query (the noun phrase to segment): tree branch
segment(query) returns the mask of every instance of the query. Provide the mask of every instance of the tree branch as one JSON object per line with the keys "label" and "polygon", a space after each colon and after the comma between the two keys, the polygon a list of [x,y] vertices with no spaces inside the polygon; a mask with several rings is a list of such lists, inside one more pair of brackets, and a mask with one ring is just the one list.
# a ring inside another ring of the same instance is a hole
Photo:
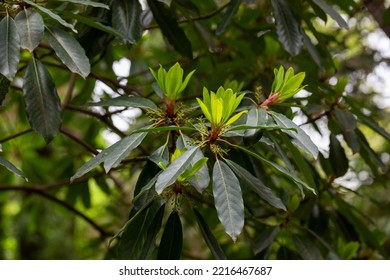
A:
{"label": "tree branch", "polygon": [[33,131],[30,127],[30,129],[25,130],[17,133],[13,135],[11,135],[0,140],[0,144],[1,144],[13,139],[28,133],[32,132]]}

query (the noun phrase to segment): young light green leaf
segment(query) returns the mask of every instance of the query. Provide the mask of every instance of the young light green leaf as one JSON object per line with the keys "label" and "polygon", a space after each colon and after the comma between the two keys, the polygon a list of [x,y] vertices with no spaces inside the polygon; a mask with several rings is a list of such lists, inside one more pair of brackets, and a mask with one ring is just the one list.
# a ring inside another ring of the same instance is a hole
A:
{"label": "young light green leaf", "polygon": [[110,169],[118,166],[123,159],[129,155],[132,150],[139,146],[148,133],[146,132],[142,132],[144,133],[136,133],[128,136],[122,139],[115,144],[115,148],[108,154],[104,161],[104,168],[107,173]]}
{"label": "young light green leaf", "polygon": [[33,130],[43,137],[47,143],[51,141],[59,131],[61,124],[61,109],[60,100],[55,86],[49,73],[46,69],[44,65],[34,58],[32,58],[27,67],[24,78],[23,92],[29,121]]}
{"label": "young light green leaf", "polygon": [[227,259],[221,247],[204,219],[200,213],[195,209],[193,209],[194,211],[195,216],[203,237],[206,243],[215,259],[220,260],[225,260]]}
{"label": "young light green leaf", "polygon": [[22,0],[26,3],[30,5],[44,14],[48,16],[62,25],[70,29],[75,33],[77,33],[77,31],[73,26],[73,25],[68,23],[61,18],[61,17],[54,13],[50,10],[29,0]]}
{"label": "young light green leaf", "polygon": [[138,0],[114,0],[112,8],[112,23],[114,28],[120,32],[124,34],[129,38],[131,38],[132,42],[137,42],[141,38],[143,29],[141,19],[142,9],[141,5]]}
{"label": "young light green leaf", "polygon": [[20,177],[24,178],[27,181],[26,177],[24,176],[23,172],[13,165],[12,163],[0,156],[0,165],[5,167],[6,169]]}
{"label": "young light green leaf", "polygon": [[85,78],[89,75],[90,71],[90,63],[88,58],[85,53],[85,51],[74,37],[68,33],[61,29],[53,27],[46,27],[46,35],[49,43],[63,63],[69,68],[69,70],[80,75]]}
{"label": "young light green leaf", "polygon": [[285,50],[291,54],[289,55],[295,56],[299,53],[301,49],[303,44],[302,39],[302,35],[300,31],[300,26],[298,22],[292,13],[288,5],[285,0],[273,0],[271,1],[275,15],[276,27],[278,38],[282,45]]}
{"label": "young light green leaf", "polygon": [[10,82],[6,77],[1,74],[0,75],[0,106],[1,106],[9,90]]}
{"label": "young light green leaf", "polygon": [[20,51],[20,38],[17,29],[16,24],[12,17],[11,18],[8,14],[1,20],[0,25],[0,73],[6,77],[10,80],[13,79],[17,71],[19,61]]}
{"label": "young light green leaf", "polygon": [[167,169],[162,172],[158,178],[155,186],[157,194],[161,194],[163,190],[174,183],[177,179],[186,169],[191,163],[191,161],[199,148],[197,147],[192,147],[192,148],[183,153],[183,154],[171,163],[167,168]]}
{"label": "young light green leaf", "polygon": [[317,146],[313,143],[309,136],[298,126],[292,121],[280,113],[272,112],[272,116],[275,121],[278,125],[282,127],[291,129],[292,128],[297,131],[289,130],[284,130],[286,133],[295,139],[294,143],[301,148],[311,154],[316,158],[318,157],[318,153],[319,153]]}
{"label": "young light green leaf", "polygon": [[41,40],[43,36],[44,30],[44,24],[42,16],[37,12],[33,9],[29,8],[30,9],[24,9],[19,12],[16,16],[15,21],[17,29],[19,34],[20,40],[20,44],[23,49],[27,49],[31,52],[37,47]]}
{"label": "young light green leaf", "polygon": [[266,186],[257,178],[244,168],[239,165],[233,161],[226,159],[226,162],[232,169],[240,179],[245,184],[249,187],[268,203],[276,208],[281,209],[287,211],[286,207],[280,198],[275,195],[271,189]]}
{"label": "young light green leaf", "polygon": [[99,106],[103,107],[118,106],[130,107],[147,109],[156,110],[157,110],[157,105],[150,100],[146,98],[135,96],[120,96],[110,99],[108,99],[93,103],[88,103],[84,105],[89,106]]}
{"label": "young light green leaf", "polygon": [[239,181],[231,169],[225,163],[220,160],[216,160],[213,170],[213,175],[212,179],[213,183],[213,194],[218,216],[226,232],[233,240],[235,242],[238,236],[241,232],[244,224],[244,205]]}
{"label": "young light green leaf", "polygon": [[216,30],[216,34],[219,35],[223,33],[232,20],[234,16],[235,16],[242,1],[243,0],[231,0],[228,5],[227,8],[227,9],[218,25]]}
{"label": "young light green leaf", "polygon": [[161,240],[157,256],[157,259],[162,260],[171,260],[180,259],[182,249],[183,241],[183,234],[182,227],[179,215],[178,215],[177,211],[173,211],[170,215],[167,221]]}
{"label": "young light green leaf", "polygon": [[81,5],[94,7],[108,9],[106,10],[110,10],[110,7],[107,5],[103,3],[96,2],[87,0],[56,0],[59,1],[64,2],[68,2]]}
{"label": "young light green leaf", "polygon": [[347,29],[349,29],[349,27],[347,23],[341,16],[337,11],[335,11],[333,7],[328,4],[323,0],[311,0],[316,4],[325,12],[330,16],[337,22],[340,27]]}

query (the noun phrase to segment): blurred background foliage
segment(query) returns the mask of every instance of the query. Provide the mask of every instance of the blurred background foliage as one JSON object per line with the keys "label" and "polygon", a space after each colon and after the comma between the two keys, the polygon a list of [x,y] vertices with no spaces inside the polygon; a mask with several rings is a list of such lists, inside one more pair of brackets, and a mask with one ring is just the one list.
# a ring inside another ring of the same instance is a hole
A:
{"label": "blurred background foliage", "polygon": [[[149,154],[162,144],[160,140],[151,135],[120,166],[105,174],[103,169],[97,169],[71,183],[69,179],[79,167],[95,154],[147,122],[147,118],[141,110],[127,107],[89,107],[85,103],[125,95],[144,96],[162,105],[152,88],[153,78],[148,68],[169,67],[178,61],[187,72],[197,69],[181,101],[195,103],[194,97],[200,97],[203,85],[214,91],[228,79],[244,82],[244,90],[255,91],[260,85],[264,94],[269,92],[273,78],[273,69],[281,65],[305,72],[307,87],[284,106],[274,106],[273,110],[289,116],[310,135],[322,152],[318,161],[306,160],[319,195],[308,195],[303,200],[298,193],[282,191],[287,181],[263,166],[247,167],[282,196],[289,214],[283,215],[253,197],[247,196],[245,204],[255,218],[247,218],[248,227],[236,243],[232,242],[218,222],[216,211],[205,204],[199,208],[228,258],[307,259],[331,258],[352,259],[387,259],[390,252],[390,195],[389,191],[390,139],[389,109],[390,105],[390,74],[389,3],[385,1],[324,0],[294,1],[275,0],[209,1],[174,0],[161,2],[152,0],[142,1],[142,10],[134,10],[134,18],[142,35],[133,30],[129,39],[118,38],[115,34],[95,29],[92,23],[78,19],[76,15],[116,28],[115,17],[127,1],[99,1],[108,5],[111,9],[80,5],[64,1],[35,1],[74,24],[79,33],[73,34],[84,48],[92,66],[90,75],[85,80],[64,67],[44,38],[33,53],[44,64],[52,76],[62,104],[62,126],[57,136],[48,144],[30,128],[22,92],[23,76],[31,53],[22,50],[16,77],[0,101],[0,132],[1,156],[11,162],[22,171],[28,182],[0,166],[0,259],[100,259],[113,257],[107,241],[127,220],[135,185]],[[182,258],[197,259],[211,258],[193,216],[183,214],[184,241]],[[267,146],[266,158],[277,161],[282,157],[274,148]],[[295,166],[293,150],[283,155]],[[6,7],[0,2],[0,18],[6,15]],[[2,1],[12,5],[7,9],[13,17],[14,1]],[[54,20],[43,14],[46,24]]]}

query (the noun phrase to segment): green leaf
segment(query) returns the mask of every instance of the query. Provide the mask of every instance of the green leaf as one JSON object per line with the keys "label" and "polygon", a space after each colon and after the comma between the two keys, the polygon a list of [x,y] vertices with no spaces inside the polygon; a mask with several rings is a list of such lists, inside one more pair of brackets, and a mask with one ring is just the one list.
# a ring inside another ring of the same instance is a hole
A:
{"label": "green leaf", "polygon": [[2,157],[0,155],[0,165],[5,167],[6,169],[20,177],[24,178],[27,182],[27,180],[22,171],[21,171],[10,162]]}
{"label": "green leaf", "polygon": [[67,2],[81,5],[85,6],[89,6],[99,8],[103,8],[109,10],[110,8],[109,6],[103,3],[96,2],[87,0],[57,0],[55,1],[63,2]]}
{"label": "green leaf", "polygon": [[6,77],[1,74],[0,75],[0,106],[1,106],[9,90],[10,82]]}
{"label": "green leaf", "polygon": [[146,98],[135,96],[119,96],[121,97],[117,97],[110,99],[108,99],[93,103],[87,103],[86,106],[99,106],[104,107],[117,106],[130,107],[141,108],[146,109],[157,110],[157,106],[153,102]]}
{"label": "green leaf", "polygon": [[69,68],[69,70],[80,75],[85,78],[89,75],[90,71],[90,63],[88,58],[85,53],[85,51],[74,37],[68,33],[60,29],[54,27],[50,27],[50,28],[46,26],[46,35],[49,43],[63,63]]}
{"label": "green leaf", "polygon": [[177,212],[173,211],[170,215],[167,221],[161,240],[157,256],[157,259],[162,260],[173,260],[180,259],[182,249],[183,241],[183,233],[180,218]]}
{"label": "green leaf", "polygon": [[146,0],[153,14],[155,20],[161,29],[162,34],[166,37],[169,43],[174,47],[176,51],[185,56],[191,58],[193,57],[191,43],[184,32],[179,26],[172,12],[168,9],[164,3],[158,1],[152,0]]}
{"label": "green leaf", "polygon": [[225,260],[227,259],[220,245],[211,231],[207,223],[199,212],[195,209],[193,209],[195,214],[196,220],[201,231],[203,237],[207,245],[215,259],[220,260]]}
{"label": "green leaf", "polygon": [[234,16],[235,16],[242,1],[243,0],[231,0],[228,5],[227,8],[227,9],[218,25],[216,30],[216,34],[219,35],[223,33],[231,22]]}
{"label": "green leaf", "polygon": [[8,14],[1,20],[0,25],[0,73],[6,77],[10,80],[12,80],[17,72],[19,60],[20,52],[20,38],[17,29],[16,24],[12,17],[11,18]]}
{"label": "green leaf", "polygon": [[[387,167],[382,161],[378,155],[370,146],[367,140],[362,132],[358,129],[355,130],[359,142],[360,148],[359,153],[360,155],[369,166],[372,171],[375,175],[379,175],[381,173],[385,173],[387,169]],[[380,172],[377,171],[379,170]]]}
{"label": "green leaf", "polygon": [[32,129],[40,135],[44,137],[45,141],[48,143],[54,138],[59,131],[61,124],[61,109],[60,100],[57,91],[50,75],[43,64],[34,58],[32,58],[27,67],[24,78],[23,92],[29,121]]}
{"label": "green leaf", "polygon": [[192,148],[183,153],[183,154],[171,163],[167,168],[167,169],[162,172],[158,178],[155,186],[157,194],[161,194],[163,190],[174,183],[177,179],[186,169],[191,163],[191,161],[197,152],[199,148],[197,147],[192,147]]}
{"label": "green leaf", "polygon": [[142,8],[138,0],[114,0],[112,8],[112,23],[114,28],[120,32],[126,35],[126,37],[131,39],[131,42],[137,42],[141,38],[143,29],[141,20]]}
{"label": "green leaf", "polygon": [[356,135],[355,130],[357,126],[357,121],[354,116],[353,114],[348,111],[339,109],[340,108],[336,108],[333,112],[332,117],[335,117],[337,121],[337,124],[340,128],[341,132],[343,135],[344,139],[352,150],[353,154],[359,152],[360,148],[358,141],[358,139]]}
{"label": "green leaf", "polygon": [[299,53],[303,44],[302,35],[300,31],[300,26],[298,22],[292,13],[288,5],[285,0],[271,0],[272,4],[275,15],[276,27],[278,38],[283,47],[290,55],[295,56]]}
{"label": "green leaf", "polygon": [[295,175],[289,172],[288,170],[281,166],[276,163],[269,160],[260,155],[253,152],[245,148],[238,145],[231,145],[234,147],[243,151],[257,159],[261,161],[274,168],[284,175],[289,178],[298,186],[301,191],[302,197],[304,194],[302,188],[302,186],[309,190],[315,194],[315,190],[308,185],[300,179]]}
{"label": "green leaf", "polygon": [[325,12],[330,16],[337,22],[340,27],[347,29],[349,29],[347,22],[343,19],[339,13],[335,11],[333,7],[328,4],[323,0],[311,0],[316,4]]}
{"label": "green leaf", "polygon": [[[267,125],[268,115],[265,109],[261,108],[251,108],[248,113],[246,123],[247,126],[263,126]],[[253,136],[260,130],[258,129],[248,129],[247,131],[246,129],[244,136],[247,137]]]}
{"label": "green leaf", "polygon": [[333,134],[330,135],[329,156],[329,160],[330,160],[333,171],[336,178],[339,177],[343,176],[348,170],[349,166],[349,162],[345,154],[345,152],[341,145],[337,139]]}
{"label": "green leaf", "polygon": [[23,49],[27,49],[31,52],[37,47],[41,40],[43,36],[44,30],[44,24],[42,16],[33,9],[24,9],[20,11],[17,15],[15,19],[16,26],[20,37],[20,44]]}
{"label": "green leaf", "polygon": [[160,208],[159,203],[155,201],[154,203],[134,219],[132,219],[132,222],[127,224],[122,234],[120,241],[117,246],[118,258],[121,259],[138,259],[142,253],[144,246],[148,244],[145,243],[148,233],[148,230],[151,225],[153,220],[157,214]]}
{"label": "green leaf", "polygon": [[323,258],[320,251],[314,243],[308,238],[307,237],[294,235],[293,238],[298,254],[305,260],[323,260]]}
{"label": "green leaf", "polygon": [[318,157],[318,153],[319,153],[317,146],[313,143],[309,136],[298,126],[292,121],[280,113],[272,112],[272,116],[276,123],[280,126],[286,128],[292,128],[296,130],[297,131],[289,130],[284,130],[287,134],[294,138],[294,143],[301,148],[311,154],[316,158]]}
{"label": "green leaf", "polygon": [[213,183],[213,194],[218,216],[226,232],[233,240],[235,242],[238,236],[241,232],[244,224],[244,205],[239,181],[231,169],[223,162],[219,160],[216,160],[213,170],[213,175],[212,179]]}
{"label": "green leaf", "polygon": [[165,209],[165,204],[163,204],[158,211],[151,222],[148,228],[143,248],[139,257],[140,260],[145,259],[150,259],[153,251],[156,247],[155,241],[156,239],[157,234],[158,234],[161,227]]}
{"label": "green leaf", "polygon": [[262,183],[261,180],[256,177],[244,168],[239,165],[233,161],[226,159],[226,162],[236,174],[242,182],[250,188],[255,192],[263,199],[271,205],[277,208],[282,210],[287,211],[286,207],[280,198],[275,195],[273,191]]}
{"label": "green leaf", "polygon": [[29,0],[22,0],[26,3],[30,5],[35,8],[41,12],[59,23],[65,27],[69,28],[70,29],[75,33],[77,33],[77,31],[73,26],[73,25],[68,23],[61,18],[61,17],[54,13],[50,10],[33,2]]}
{"label": "green leaf", "polygon": [[146,132],[142,132],[144,133],[138,133],[130,135],[122,139],[113,145],[115,145],[115,146],[107,156],[104,160],[104,168],[107,173],[110,169],[118,166],[123,159],[129,155],[132,150],[139,146],[148,133]]}
{"label": "green leaf", "polygon": [[267,227],[259,231],[259,232],[255,239],[253,248],[256,255],[260,253],[267,248],[271,246],[274,240],[279,233],[280,232],[280,228],[279,227],[275,227],[271,228],[272,227]]}

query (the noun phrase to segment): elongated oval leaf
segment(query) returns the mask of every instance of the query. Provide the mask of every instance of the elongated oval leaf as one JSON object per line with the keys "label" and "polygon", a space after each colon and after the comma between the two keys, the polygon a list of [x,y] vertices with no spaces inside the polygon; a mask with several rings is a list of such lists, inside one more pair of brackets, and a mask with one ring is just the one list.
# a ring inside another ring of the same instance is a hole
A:
{"label": "elongated oval leaf", "polygon": [[110,8],[109,6],[103,3],[96,2],[92,1],[84,0],[58,0],[56,1],[68,2],[81,5],[95,7],[99,8],[103,8],[109,10]]}
{"label": "elongated oval leaf", "polygon": [[146,0],[153,14],[155,20],[161,29],[161,31],[171,45],[181,54],[190,58],[194,57],[193,56],[191,43],[184,32],[179,26],[174,16],[171,11],[167,8],[165,4],[159,1],[151,0]]}
{"label": "elongated oval leaf", "polygon": [[306,237],[295,235],[294,237],[293,235],[293,240],[297,249],[298,254],[305,260],[322,260],[323,258],[320,251],[312,241]]}
{"label": "elongated oval leaf", "polygon": [[191,163],[191,161],[197,152],[199,148],[197,147],[193,147],[184,153],[170,164],[167,168],[167,169],[162,172],[158,178],[155,186],[157,194],[161,194],[164,189],[169,186],[173,184],[177,179],[186,169]]}
{"label": "elongated oval leaf", "polygon": [[128,156],[133,149],[139,146],[148,133],[146,132],[142,132],[144,133],[139,133],[133,134],[124,138],[115,144],[115,146],[111,152],[110,150],[110,152],[104,160],[104,168],[107,173],[111,168],[118,166],[123,159]]}
{"label": "elongated oval leaf", "polygon": [[27,49],[31,52],[37,47],[41,40],[43,36],[44,30],[44,23],[41,15],[33,9],[29,8],[30,9],[24,9],[19,12],[16,17],[15,21],[20,38],[20,44],[22,48]]}
{"label": "elongated oval leaf", "polygon": [[77,31],[73,26],[73,25],[68,23],[64,20],[58,15],[54,13],[50,10],[44,7],[33,2],[28,0],[24,0],[25,3],[27,3],[44,14],[48,16],[62,25],[70,29],[75,33],[77,33]]}
{"label": "elongated oval leaf", "polygon": [[202,216],[196,209],[193,209],[195,214],[196,219],[201,231],[203,237],[206,243],[209,248],[215,259],[221,260],[225,260],[227,259],[221,247]]}
{"label": "elongated oval leaf", "polygon": [[183,240],[183,233],[180,218],[177,212],[173,211],[170,215],[167,221],[161,240],[157,256],[157,259],[168,260],[172,260],[179,259],[181,255]]}
{"label": "elongated oval leaf", "polygon": [[272,190],[263,184],[259,179],[254,176],[248,171],[235,162],[230,160],[226,160],[226,162],[232,169],[237,175],[240,179],[243,182],[255,192],[263,199],[276,208],[281,209],[287,211],[286,207],[280,198],[275,195]]}
{"label": "elongated oval leaf", "polygon": [[112,22],[114,29],[115,29],[124,34],[129,38],[132,39],[131,42],[137,42],[141,38],[143,29],[141,21],[142,8],[138,0],[115,0],[113,4],[112,11]]}
{"label": "elongated oval leaf", "polygon": [[148,99],[146,98],[134,96],[121,96],[115,98],[103,100],[98,102],[92,103],[87,103],[86,106],[102,106],[100,107],[118,106],[130,107],[141,108],[146,109],[157,110],[157,105]]}
{"label": "elongated oval leaf", "polygon": [[347,29],[349,29],[349,27],[347,23],[341,16],[337,11],[335,11],[333,7],[325,2],[324,0],[311,0],[316,4],[325,12],[330,16],[337,22],[340,27]]}
{"label": "elongated oval leaf", "polygon": [[288,52],[293,56],[297,55],[300,51],[303,44],[302,35],[300,31],[300,27],[298,22],[293,15],[288,5],[285,0],[271,0],[272,4],[275,15],[276,27],[278,38],[284,49]]}
{"label": "elongated oval leaf", "polygon": [[8,92],[10,84],[10,82],[6,77],[1,74],[0,75],[0,106],[1,106]]}
{"label": "elongated oval leaf", "polygon": [[88,58],[85,53],[85,50],[81,46],[77,40],[71,35],[63,30],[53,27],[46,27],[46,35],[49,43],[63,63],[74,73],[78,73],[80,75],[85,78],[89,75],[90,71],[90,63]]}
{"label": "elongated oval leaf", "polygon": [[20,51],[20,38],[17,29],[15,21],[8,14],[1,20],[0,25],[0,73],[6,77],[10,80],[12,80],[16,74],[19,61]]}
{"label": "elongated oval leaf", "polygon": [[334,174],[336,178],[339,177],[343,176],[348,170],[349,166],[349,162],[347,158],[344,150],[337,138],[332,134],[330,135],[329,154],[329,159],[332,165],[332,167]]}
{"label": "elongated oval leaf", "polygon": [[216,34],[218,35],[222,34],[230,23],[237,12],[242,0],[231,0],[228,5],[227,9],[218,25],[216,30]]}
{"label": "elongated oval leaf", "polygon": [[219,160],[216,160],[213,170],[213,175],[212,179],[213,183],[213,194],[218,216],[227,234],[235,241],[242,230],[244,223],[244,205],[239,181],[231,169],[223,162]]}
{"label": "elongated oval leaf", "polygon": [[42,136],[43,136],[46,142],[50,142],[59,131],[61,124],[61,111],[60,100],[57,91],[50,75],[44,66],[44,65],[34,58],[32,58],[27,67],[24,79],[23,92],[29,121],[33,130]]}
{"label": "elongated oval leaf", "polygon": [[[267,119],[268,115],[265,109],[261,108],[251,108],[248,113],[247,118],[246,125],[249,126],[265,126],[267,123]],[[259,130],[260,129],[248,129],[250,130],[246,130],[244,135],[247,137],[255,135]]]}
{"label": "elongated oval leaf", "polygon": [[0,165],[5,167],[6,169],[20,177],[25,178],[27,180],[23,174],[24,173],[12,164],[12,163],[0,156]]}
{"label": "elongated oval leaf", "polygon": [[296,130],[297,131],[289,130],[284,130],[286,133],[295,139],[294,143],[301,148],[311,154],[316,158],[317,158],[319,152],[317,147],[306,133],[298,126],[292,121],[280,113],[272,112],[272,116],[275,121],[278,125],[282,127],[291,129],[292,128]]}

